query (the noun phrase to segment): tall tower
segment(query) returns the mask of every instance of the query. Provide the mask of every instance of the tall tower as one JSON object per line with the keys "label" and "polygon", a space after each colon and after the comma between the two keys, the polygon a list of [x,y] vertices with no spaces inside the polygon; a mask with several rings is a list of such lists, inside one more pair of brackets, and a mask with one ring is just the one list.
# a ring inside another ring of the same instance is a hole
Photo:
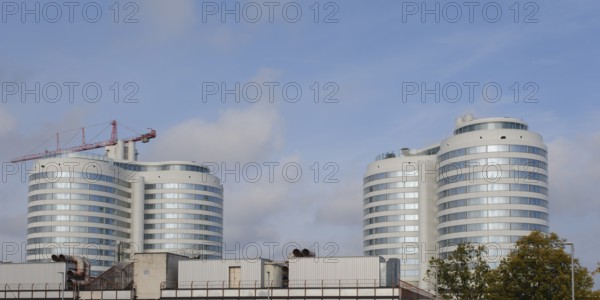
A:
{"label": "tall tower", "polygon": [[363,236],[364,254],[368,256],[382,256],[386,258],[399,258],[401,262],[401,279],[416,285],[424,286],[421,280],[426,271],[426,264],[421,264],[425,257],[436,255],[435,240],[435,209],[436,173],[435,168],[436,154],[439,149],[438,144],[421,150],[402,149],[400,153],[385,153],[377,157],[375,161],[368,166],[364,179],[363,215],[364,229]]}
{"label": "tall tower", "polygon": [[124,249],[128,252],[173,252],[186,255],[220,259],[223,227],[223,189],[218,178],[210,174],[208,168],[196,163],[183,161],[153,162],[136,162],[135,142],[128,142],[126,146],[121,142],[114,146],[107,147],[106,155],[86,154],[81,152],[62,154],[36,161],[34,170],[29,176],[27,244],[27,261],[49,261],[51,254],[67,254],[84,256],[91,260],[93,276],[101,273],[122,258],[120,250]]}
{"label": "tall tower", "polygon": [[379,156],[368,167],[363,181],[364,235],[364,255],[380,255],[401,259],[401,279],[427,289],[431,288],[424,280],[430,257],[438,255],[444,259],[460,243],[468,242],[486,245],[489,251],[487,258],[492,267],[498,264],[501,258],[507,255],[517,240],[533,231],[548,232],[548,174],[547,149],[540,135],[528,130],[528,125],[519,119],[509,118],[492,118],[476,119],[468,115],[457,120],[454,135],[433,146],[420,150],[402,149],[401,153],[387,153]]}
{"label": "tall tower", "polygon": [[540,135],[528,130],[528,125],[519,119],[509,118],[496,118],[474,119],[468,115],[457,120],[453,136],[441,142],[437,160],[439,177],[437,191],[437,219],[438,243],[442,258],[454,249],[456,244],[466,242],[485,244],[489,250],[488,258],[493,266],[498,263],[501,257],[507,254],[515,241],[533,231],[548,232],[548,174],[547,149]]}

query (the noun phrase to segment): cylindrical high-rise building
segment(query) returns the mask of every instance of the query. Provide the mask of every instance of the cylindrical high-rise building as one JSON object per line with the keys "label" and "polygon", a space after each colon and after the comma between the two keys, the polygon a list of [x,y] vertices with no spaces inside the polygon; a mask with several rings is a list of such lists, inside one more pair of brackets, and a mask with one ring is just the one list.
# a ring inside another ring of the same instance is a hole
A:
{"label": "cylindrical high-rise building", "polygon": [[364,235],[364,254],[401,258],[401,279],[433,291],[433,286],[424,281],[431,257],[446,257],[458,244],[468,242],[485,245],[488,249],[487,260],[494,267],[510,250],[518,239],[534,231],[548,232],[548,172],[547,151],[540,135],[528,130],[528,125],[519,119],[509,118],[495,118],[475,119],[468,115],[458,119],[454,134],[437,145],[420,150],[402,149],[402,154],[390,153],[378,156],[375,162],[369,164],[363,181]]}
{"label": "cylindrical high-rise building", "polygon": [[144,252],[174,252],[191,256],[201,256],[207,258],[221,258],[221,251],[223,224],[223,189],[218,178],[209,174],[206,167],[196,164],[177,162],[145,163],[144,180],[144,225],[143,248]]}
{"label": "cylindrical high-rise building", "polygon": [[438,167],[437,208],[437,239],[442,258],[459,243],[467,242],[485,244],[490,252],[488,256],[492,264],[508,253],[514,242],[534,230],[548,232],[548,192],[547,151],[540,135],[528,130],[528,125],[519,119],[509,118],[496,118],[474,119],[468,115],[457,120],[454,135],[441,143],[437,159]]}
{"label": "cylindrical high-rise building", "polygon": [[112,266],[115,262],[128,258],[123,253],[148,252],[174,252],[180,254],[220,259],[223,229],[223,189],[218,178],[210,174],[208,168],[196,163],[179,161],[155,163],[135,161],[135,151],[133,142],[126,146],[120,143],[112,147],[107,147],[107,156],[90,154],[74,153],[38,160],[29,178],[29,191],[27,241],[27,261],[48,261],[51,255],[60,253],[87,257],[92,262],[92,275],[96,275]]}
{"label": "cylindrical high-rise building", "polygon": [[401,260],[400,276],[402,280],[417,285],[425,286],[420,282],[427,269],[421,262],[429,257],[436,255],[435,240],[435,192],[436,182],[435,155],[440,147],[436,145],[422,150],[402,149],[402,154],[386,153],[378,156],[375,161],[368,166],[363,183],[363,217],[364,227],[363,238],[364,254],[368,256],[382,256],[386,258],[397,258]]}
{"label": "cylindrical high-rise building", "polygon": [[83,255],[91,259],[95,270],[105,270],[114,264],[116,252],[115,244],[129,241],[131,233],[131,213],[130,208],[131,184],[112,172],[117,169],[107,159],[95,159],[91,156],[84,157],[77,154],[38,160],[35,164],[35,169],[29,177],[27,243],[27,261],[40,261],[49,260],[51,254]]}

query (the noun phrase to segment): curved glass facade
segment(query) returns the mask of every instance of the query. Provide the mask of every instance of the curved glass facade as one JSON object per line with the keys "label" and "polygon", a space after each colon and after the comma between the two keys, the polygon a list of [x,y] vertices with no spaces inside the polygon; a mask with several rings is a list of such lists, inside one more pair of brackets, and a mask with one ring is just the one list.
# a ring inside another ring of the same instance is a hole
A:
{"label": "curved glass facade", "polygon": [[52,254],[84,255],[92,262],[92,277],[112,266],[117,261],[119,244],[127,244],[128,253],[143,252],[173,252],[211,258],[220,258],[223,228],[223,189],[218,179],[208,173],[208,169],[199,165],[188,163],[170,163],[161,164],[130,161],[124,162],[115,161],[103,156],[75,153],[41,160],[36,163],[36,167],[29,177],[27,244],[27,261],[49,261]]}
{"label": "curved glass facade", "polygon": [[[409,157],[391,157],[371,163],[363,181],[363,243],[364,255],[371,256],[382,256],[386,258],[399,258],[401,262],[402,280],[417,283],[426,271],[420,266],[421,246],[428,243],[433,244],[435,240],[428,240],[423,233],[436,230],[431,221],[425,215],[434,209],[434,203],[426,202],[435,196],[435,186],[428,185],[420,176],[419,166],[423,163],[431,167],[435,165],[435,155],[418,155]],[[414,153],[430,153],[427,149],[422,151],[414,151]],[[435,153],[440,147],[433,147]]]}
{"label": "curved glass facade", "polygon": [[548,232],[548,175],[547,150],[540,136],[527,130],[527,126],[522,123],[510,121],[493,121],[456,127],[455,135],[442,142],[438,158],[438,175],[436,196],[437,202],[437,238],[440,255],[444,256],[454,249],[455,245],[462,242],[483,243],[497,243],[502,248],[508,248],[519,238],[535,230]]}
{"label": "curved glass facade", "polygon": [[454,131],[455,135],[463,133],[481,130],[505,129],[527,130],[529,128],[526,124],[515,122],[486,122],[484,123],[473,124],[461,127],[460,127]]}
{"label": "curved glass facade", "polygon": [[425,289],[433,288],[422,280],[428,267],[428,258],[432,256],[445,257],[461,242],[487,243],[490,256],[495,256],[497,260],[491,261],[492,265],[509,252],[513,242],[533,231],[549,232],[548,172],[547,149],[539,135],[528,130],[528,125],[518,119],[506,118],[494,118],[474,120],[469,115],[457,120],[454,135],[424,150],[413,150],[405,148],[397,152],[389,152],[379,156],[368,167],[363,180],[363,244],[364,254],[399,258],[404,261],[402,278]]}

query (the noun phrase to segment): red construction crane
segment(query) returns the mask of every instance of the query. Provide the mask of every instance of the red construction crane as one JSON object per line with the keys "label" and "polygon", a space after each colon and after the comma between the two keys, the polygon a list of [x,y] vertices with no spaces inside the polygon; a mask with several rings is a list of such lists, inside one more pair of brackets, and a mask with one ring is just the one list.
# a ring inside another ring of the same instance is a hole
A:
{"label": "red construction crane", "polygon": [[[112,127],[111,136],[109,140],[93,143],[85,143],[85,129],[82,127],[82,144],[79,146],[61,149],[59,141],[59,134],[56,135],[57,145],[57,149],[53,151],[46,150],[45,152],[18,157],[12,160],[13,163],[44,158],[67,153],[83,151],[100,148],[108,146],[116,145],[118,140],[117,135],[117,123],[114,119],[110,124]],[[156,137],[156,130],[150,129],[150,132],[133,137],[124,139],[120,139],[124,142],[134,141],[135,142],[140,141],[144,143],[148,142],[151,139]]]}

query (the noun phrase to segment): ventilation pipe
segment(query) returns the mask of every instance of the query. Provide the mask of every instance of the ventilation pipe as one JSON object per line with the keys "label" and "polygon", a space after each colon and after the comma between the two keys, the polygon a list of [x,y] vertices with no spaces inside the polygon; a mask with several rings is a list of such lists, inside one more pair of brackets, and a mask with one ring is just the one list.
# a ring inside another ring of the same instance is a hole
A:
{"label": "ventilation pipe", "polygon": [[67,270],[67,275],[79,278],[82,278],[82,280],[73,279],[69,279],[69,282],[79,285],[87,285],[90,281],[90,270],[91,266],[89,260],[83,257],[73,256],[60,254],[58,255],[52,255],[51,259],[56,262],[60,262],[75,263],[76,265],[76,270]]}
{"label": "ventilation pipe", "polygon": [[296,248],[296,249],[293,250],[289,257],[313,257],[315,256],[315,252],[311,250],[305,248],[301,250]]}
{"label": "ventilation pipe", "polygon": [[292,252],[292,255],[295,257],[303,257],[302,251],[301,250],[296,248],[296,250],[295,248]]}

